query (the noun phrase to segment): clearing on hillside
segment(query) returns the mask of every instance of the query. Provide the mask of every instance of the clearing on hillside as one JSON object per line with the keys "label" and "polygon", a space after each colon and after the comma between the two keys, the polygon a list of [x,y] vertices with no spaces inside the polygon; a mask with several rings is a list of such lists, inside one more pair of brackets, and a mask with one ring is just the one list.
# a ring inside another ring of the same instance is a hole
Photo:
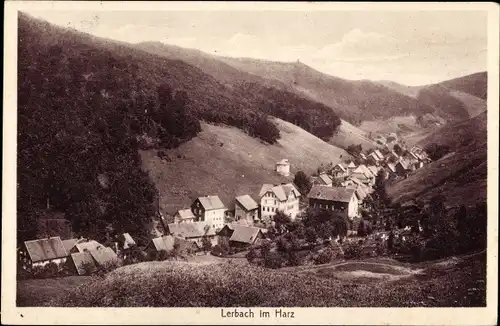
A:
{"label": "clearing on hillside", "polygon": [[[218,195],[227,206],[232,206],[235,195],[250,194],[255,200],[263,183],[280,183],[293,181],[294,173],[300,170],[310,174],[322,163],[327,164],[331,162],[335,164],[350,156],[347,152],[325,142],[297,126],[279,119],[273,119],[280,130],[281,136],[277,144],[269,145],[249,136],[240,130],[232,127],[202,123],[202,132],[195,138],[175,149],[163,151],[168,155],[169,160],[163,160],[158,157],[156,150],[140,151],[143,165],[160,191],[161,197],[160,205],[162,212],[172,215],[178,209],[189,206],[194,198],[204,195]],[[275,163],[285,157],[291,164],[291,175],[286,178],[275,173]]]}

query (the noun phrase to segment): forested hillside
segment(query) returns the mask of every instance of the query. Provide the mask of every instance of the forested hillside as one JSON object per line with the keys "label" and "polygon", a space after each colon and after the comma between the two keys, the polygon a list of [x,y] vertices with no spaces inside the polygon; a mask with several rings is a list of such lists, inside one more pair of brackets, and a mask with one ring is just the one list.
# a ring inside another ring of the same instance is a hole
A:
{"label": "forested hillside", "polygon": [[[103,239],[107,230],[110,234],[127,231],[146,238],[151,218],[155,213],[155,189],[141,169],[137,150],[144,145],[174,148],[195,136],[200,130],[199,120],[235,126],[252,136],[269,143],[276,143],[280,136],[278,128],[267,118],[268,113],[302,125],[323,138],[331,137],[340,123],[335,114],[326,106],[296,97],[291,98],[285,93],[277,93],[273,107],[261,107],[261,102],[255,100],[258,95],[226,86],[199,69],[179,60],[172,60],[139,50],[128,44],[100,38],[58,26],[19,13],[18,108],[18,240],[33,238],[38,210],[44,208],[48,201],[53,209],[65,212],[76,233]],[[301,114],[299,119],[293,114]]]}

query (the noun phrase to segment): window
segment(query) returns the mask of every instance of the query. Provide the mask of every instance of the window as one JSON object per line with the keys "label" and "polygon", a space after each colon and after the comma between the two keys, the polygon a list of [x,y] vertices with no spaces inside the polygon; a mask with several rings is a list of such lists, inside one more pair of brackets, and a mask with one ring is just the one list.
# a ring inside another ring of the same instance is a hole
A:
{"label": "window", "polygon": [[275,199],[274,201],[274,205],[277,205],[277,203]]}

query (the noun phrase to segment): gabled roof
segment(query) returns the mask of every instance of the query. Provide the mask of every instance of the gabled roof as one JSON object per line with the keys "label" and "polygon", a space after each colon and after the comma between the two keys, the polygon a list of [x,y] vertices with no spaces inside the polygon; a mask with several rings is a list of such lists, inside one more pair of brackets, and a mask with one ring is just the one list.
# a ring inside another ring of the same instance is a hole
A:
{"label": "gabled roof", "polygon": [[236,225],[233,224],[231,227],[234,231],[231,236],[229,240],[232,241],[240,242],[244,243],[251,244],[255,241],[260,231],[261,232],[262,232],[260,228],[250,226]]}
{"label": "gabled roof", "polygon": [[354,162],[351,161],[348,165],[347,168],[356,168],[356,164],[355,166]]}
{"label": "gabled roof", "polygon": [[316,185],[311,188],[311,190],[308,195],[308,198],[316,199],[320,199],[338,202],[349,202],[354,194],[355,190],[341,187],[331,187]]}
{"label": "gabled roof", "polygon": [[335,165],[333,168],[333,170],[335,170],[339,169],[344,172],[345,172],[348,170],[341,165],[343,164],[338,163],[340,164]]}
{"label": "gabled roof", "polygon": [[350,189],[354,189],[356,195],[359,200],[363,200],[369,194],[362,188],[364,187],[358,186],[357,187],[353,185],[346,188]]}
{"label": "gabled roof", "polygon": [[247,211],[250,211],[258,208],[258,205],[252,197],[247,194],[245,195],[239,196],[235,198],[238,203]]}
{"label": "gabled roof", "polygon": [[71,239],[63,240],[62,239],[63,245],[67,253],[69,253],[74,246],[75,246],[79,239],[73,238],[75,239]]}
{"label": "gabled roof", "polygon": [[150,244],[151,245],[158,251],[170,251],[174,249],[175,240],[176,238],[172,236],[168,235],[166,236],[165,236],[154,238]]}
{"label": "gabled roof", "polygon": [[105,247],[103,245],[94,240],[89,240],[91,241],[84,242],[80,242],[75,245],[76,249],[77,247],[78,252],[81,252],[95,250]]}
{"label": "gabled roof", "polygon": [[94,259],[97,263],[97,264],[101,266],[107,263],[111,263],[118,260],[118,258],[116,254],[111,248],[107,247],[103,247],[93,250],[89,250],[90,253]]}
{"label": "gabled roof", "polygon": [[407,162],[403,160],[399,160],[396,164],[397,165],[395,166],[400,165],[405,169],[408,169],[409,167]]}
{"label": "gabled roof", "polygon": [[319,180],[320,178],[322,182],[326,185],[331,185],[333,181],[332,180],[327,174],[323,173],[322,172],[319,176]]}
{"label": "gabled roof", "polygon": [[374,175],[366,166],[362,164],[363,165],[358,166],[353,172],[354,173],[360,173],[364,174],[367,178],[371,178],[375,176]]}
{"label": "gabled roof", "polygon": [[384,159],[384,157],[382,153],[377,149],[375,150],[374,151],[374,152],[378,157],[380,160]]}
{"label": "gabled roof", "polygon": [[205,196],[203,197],[198,197],[198,199],[205,210],[225,209],[226,209],[225,205],[224,204],[218,196]]}
{"label": "gabled roof", "polygon": [[172,223],[167,225],[172,236],[178,236],[184,238],[195,238],[205,236],[203,235],[211,236],[215,235],[215,230],[211,227],[205,222],[195,222],[191,223]]}
{"label": "gabled roof", "polygon": [[136,245],[136,243],[129,233],[124,233],[123,235],[124,241],[123,248],[126,249]]}
{"label": "gabled roof", "polygon": [[45,239],[40,239],[28,241],[24,242],[26,248],[32,262],[36,262],[55,259],[67,257],[68,255],[62,242],[59,236]]}
{"label": "gabled roof", "polygon": [[367,167],[374,176],[378,176],[377,175],[379,171],[379,168],[378,168],[375,166],[369,166]]}
{"label": "gabled roof", "polygon": [[289,159],[283,159],[275,163],[278,165],[288,165],[290,164],[288,160]]}
{"label": "gabled roof", "polygon": [[371,152],[369,155],[369,157],[372,157],[375,161],[379,162],[377,161],[380,161],[380,159],[376,153],[375,152]]}
{"label": "gabled roof", "polygon": [[297,197],[299,197],[300,193],[291,182],[287,184],[275,185],[268,184],[264,184],[261,189],[259,193],[259,197],[261,197],[270,191],[274,193],[274,194],[280,201],[284,201],[288,199],[290,194],[290,193],[294,192]]}
{"label": "gabled roof", "polygon": [[367,159],[366,155],[364,153],[360,153],[360,157],[363,159]]}
{"label": "gabled roof", "polygon": [[388,169],[392,171],[392,172],[396,172],[395,164],[389,163],[386,164],[386,165]]}
{"label": "gabled roof", "polygon": [[191,210],[192,209],[181,209],[176,212],[176,214],[178,214],[181,219],[194,219],[195,217]]}
{"label": "gabled roof", "polygon": [[[71,256],[74,265],[79,276],[88,273],[94,272],[97,268],[96,263],[90,252],[81,252],[83,253],[77,252],[79,253],[72,253]],[[91,269],[89,270],[86,269]]]}

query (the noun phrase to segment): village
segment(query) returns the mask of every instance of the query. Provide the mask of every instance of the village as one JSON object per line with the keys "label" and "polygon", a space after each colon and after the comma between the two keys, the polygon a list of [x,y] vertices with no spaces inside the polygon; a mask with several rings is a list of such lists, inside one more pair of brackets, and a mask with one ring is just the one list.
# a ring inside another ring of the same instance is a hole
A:
{"label": "village", "polygon": [[[431,161],[421,148],[415,146],[408,150],[397,148],[398,154],[394,149],[384,148],[353,154],[353,159],[334,165],[320,166],[315,174],[309,178],[308,193],[301,193],[298,186],[292,182],[279,184],[263,184],[257,199],[248,194],[242,194],[235,197],[235,209],[230,211],[216,194],[203,196],[195,199],[189,208],[181,208],[175,213],[173,223],[168,223],[160,212],[161,221],[164,231],[162,235],[153,239],[145,246],[139,247],[131,234],[125,233],[117,237],[109,247],[94,240],[82,238],[63,239],[59,236],[25,241],[18,251],[19,262],[21,269],[34,275],[39,271],[45,271],[52,265],[52,272],[48,275],[57,275],[62,268],[70,275],[86,275],[99,270],[108,270],[119,265],[125,261],[129,263],[147,260],[163,260],[173,256],[182,257],[186,255],[201,255],[210,254],[220,256],[241,252],[248,253],[249,249],[260,245],[274,237],[269,234],[269,229],[275,228],[280,222],[276,220],[277,213],[287,217],[291,223],[298,221],[308,208],[332,211],[342,216],[351,223],[346,234],[335,236],[334,242],[341,242],[348,236],[356,236],[362,219],[361,212],[366,207],[365,202],[373,192],[377,176],[383,176],[386,181],[406,177],[415,170]],[[291,164],[286,158],[275,164],[275,173],[286,177],[290,176]]]}

